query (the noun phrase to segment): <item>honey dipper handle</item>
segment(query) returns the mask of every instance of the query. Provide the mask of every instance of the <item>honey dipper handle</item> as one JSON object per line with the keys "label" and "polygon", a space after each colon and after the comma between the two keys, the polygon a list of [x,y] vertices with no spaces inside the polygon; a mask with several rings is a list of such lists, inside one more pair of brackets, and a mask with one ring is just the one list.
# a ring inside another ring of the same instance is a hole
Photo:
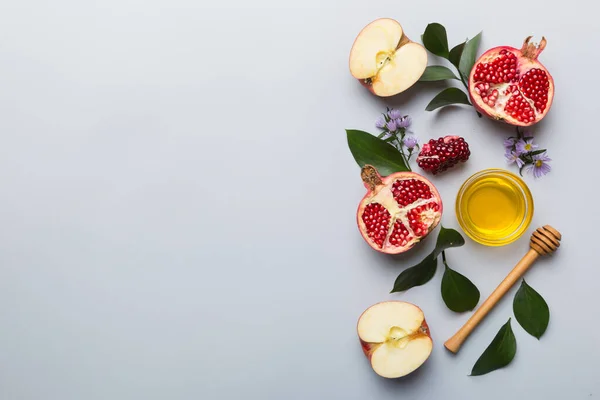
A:
{"label": "honey dipper handle", "polygon": [[504,295],[523,275],[540,254],[531,248],[499,285],[461,328],[449,339],[444,343],[445,347],[450,351],[454,353],[458,352],[462,344],[476,327]]}

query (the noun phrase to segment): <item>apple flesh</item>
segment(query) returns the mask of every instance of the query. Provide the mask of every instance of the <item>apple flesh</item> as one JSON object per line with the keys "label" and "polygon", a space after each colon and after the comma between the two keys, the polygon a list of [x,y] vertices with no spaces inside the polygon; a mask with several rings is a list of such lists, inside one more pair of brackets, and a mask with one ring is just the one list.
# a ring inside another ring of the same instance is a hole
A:
{"label": "apple flesh", "polygon": [[399,301],[388,301],[375,304],[367,309],[359,318],[357,328],[358,334],[364,353],[369,360],[375,373],[385,378],[398,378],[409,374],[421,366],[429,357],[433,348],[433,344],[423,312],[420,308],[410,303]]}
{"label": "apple flesh", "polygon": [[374,94],[381,97],[386,97],[398,94],[406,90],[417,82],[424,72],[427,65],[427,52],[423,46],[410,40],[404,33],[401,25],[395,20],[387,18],[382,18],[369,23],[357,36],[350,52],[349,65],[352,76],[357,79]]}

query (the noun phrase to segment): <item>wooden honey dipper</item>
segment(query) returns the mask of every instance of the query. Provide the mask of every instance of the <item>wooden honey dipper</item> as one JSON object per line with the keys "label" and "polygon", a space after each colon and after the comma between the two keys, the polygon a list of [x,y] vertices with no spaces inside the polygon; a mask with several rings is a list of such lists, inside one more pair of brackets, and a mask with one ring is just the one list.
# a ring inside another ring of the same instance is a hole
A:
{"label": "wooden honey dipper", "polygon": [[534,232],[531,237],[530,242],[530,249],[525,255],[485,301],[459,330],[449,339],[444,344],[447,349],[453,353],[457,353],[463,343],[471,333],[496,304],[505,294],[524,274],[540,255],[546,255],[556,251],[560,245],[561,235],[557,230],[548,225],[545,225]]}

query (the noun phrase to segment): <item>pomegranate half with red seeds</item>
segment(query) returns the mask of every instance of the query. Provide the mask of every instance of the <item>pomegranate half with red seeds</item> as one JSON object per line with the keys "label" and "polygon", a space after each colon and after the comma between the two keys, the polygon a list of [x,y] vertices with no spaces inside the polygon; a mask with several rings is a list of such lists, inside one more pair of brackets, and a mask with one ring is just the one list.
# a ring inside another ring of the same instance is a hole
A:
{"label": "pomegranate half with red seeds", "polygon": [[542,120],[548,112],[552,104],[554,92],[554,82],[552,77],[545,67],[536,59],[546,46],[546,39],[542,38],[538,46],[530,42],[531,36],[525,39],[523,46],[520,50],[509,46],[495,47],[485,52],[476,62],[471,71],[469,79],[469,93],[473,104],[479,112],[491,118],[504,121],[509,124],[517,126],[530,126]]}
{"label": "pomegranate half with red seeds", "polygon": [[409,250],[424,238],[437,226],[440,221],[443,209],[442,200],[436,188],[428,179],[414,172],[398,172],[382,178],[372,165],[365,165],[361,171],[361,176],[365,186],[369,190],[358,206],[357,219],[359,229],[366,242],[375,250],[388,254],[398,254]]}

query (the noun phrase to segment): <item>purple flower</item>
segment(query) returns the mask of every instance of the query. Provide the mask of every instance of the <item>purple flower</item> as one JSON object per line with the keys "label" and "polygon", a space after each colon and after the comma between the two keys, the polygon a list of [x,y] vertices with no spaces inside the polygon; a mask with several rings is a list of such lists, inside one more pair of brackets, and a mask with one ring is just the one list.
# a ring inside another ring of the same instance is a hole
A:
{"label": "purple flower", "polygon": [[386,124],[385,118],[382,116],[380,116],[375,122],[375,126],[380,129],[381,129],[385,128]]}
{"label": "purple flower", "polygon": [[516,139],[514,138],[508,138],[504,140],[504,147],[508,150],[512,150],[512,149],[516,142]]}
{"label": "purple flower", "polygon": [[550,172],[551,166],[547,163],[552,160],[547,156],[545,152],[544,153],[533,156],[533,163],[526,166],[527,171],[532,171],[534,178],[539,178],[545,175]]}
{"label": "purple flower", "polygon": [[507,151],[505,155],[506,160],[508,164],[516,163],[519,168],[521,168],[524,164],[523,160],[520,157],[516,152],[512,151]]}
{"label": "purple flower", "polygon": [[387,122],[387,129],[391,132],[395,132],[397,129],[397,125],[395,120],[389,120],[391,121]]}
{"label": "purple flower", "polygon": [[533,143],[533,139],[530,139],[526,140],[520,139],[516,144],[516,150],[519,155],[525,153],[530,152],[539,147],[538,145],[534,144]]}
{"label": "purple flower", "polygon": [[401,110],[393,109],[389,111],[388,110],[388,115],[391,120],[395,120],[400,118],[402,117],[402,113],[399,111]]}
{"label": "purple flower", "polygon": [[395,120],[396,123],[399,128],[408,128],[411,124],[412,121],[411,120],[410,116],[405,116]]}
{"label": "purple flower", "polygon": [[418,143],[418,139],[416,137],[412,136],[406,136],[403,141],[404,145],[409,149],[413,149]]}

